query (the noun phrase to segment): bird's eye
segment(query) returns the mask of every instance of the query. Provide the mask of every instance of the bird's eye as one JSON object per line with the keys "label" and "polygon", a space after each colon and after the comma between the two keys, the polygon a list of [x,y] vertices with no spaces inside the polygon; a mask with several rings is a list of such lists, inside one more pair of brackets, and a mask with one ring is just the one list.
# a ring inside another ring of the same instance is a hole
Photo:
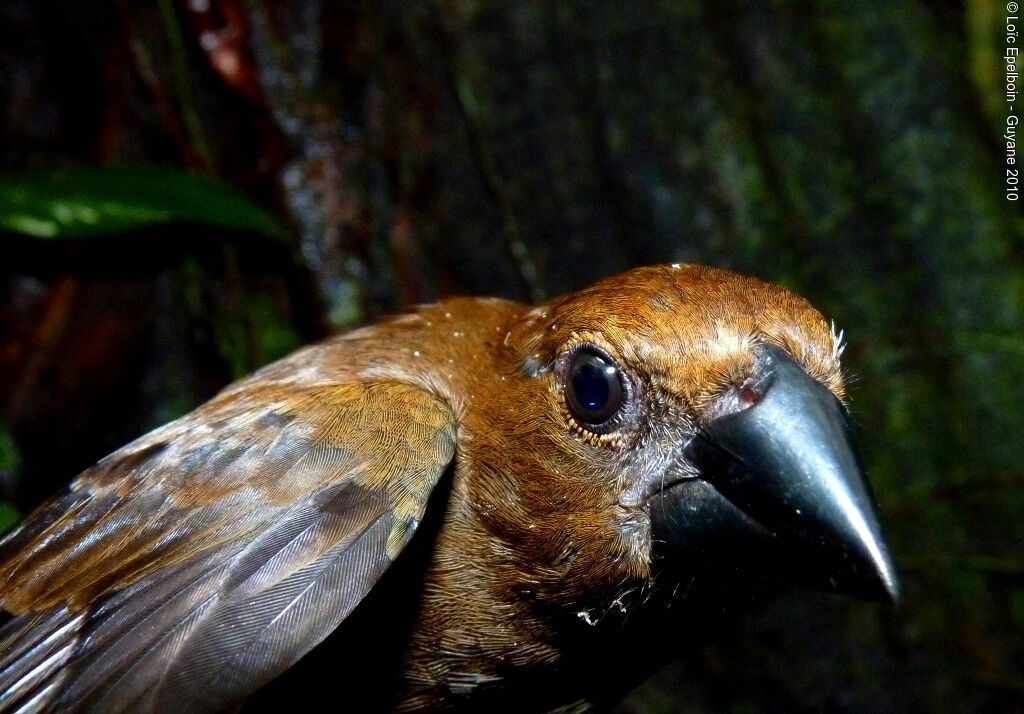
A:
{"label": "bird's eye", "polygon": [[574,355],[567,374],[566,397],[568,405],[575,416],[590,425],[601,425],[613,416],[623,405],[625,394],[619,369],[608,357],[590,348],[582,348]]}

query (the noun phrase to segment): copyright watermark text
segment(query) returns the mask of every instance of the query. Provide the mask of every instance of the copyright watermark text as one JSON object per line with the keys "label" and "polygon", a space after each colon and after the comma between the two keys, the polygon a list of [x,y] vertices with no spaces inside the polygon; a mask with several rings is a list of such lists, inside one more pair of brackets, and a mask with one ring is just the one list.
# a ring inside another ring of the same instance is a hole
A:
{"label": "copyright watermark text", "polygon": [[1019,81],[1020,49],[1018,23],[1019,2],[1011,0],[1006,6],[1004,57],[1005,65],[1005,97],[1008,107],[1005,126],[1005,132],[1002,138],[1005,143],[1005,154],[1006,170],[1005,180],[1006,200],[1019,201],[1020,185],[1020,169],[1016,156],[1018,137],[1017,131],[1019,122],[1015,109]]}

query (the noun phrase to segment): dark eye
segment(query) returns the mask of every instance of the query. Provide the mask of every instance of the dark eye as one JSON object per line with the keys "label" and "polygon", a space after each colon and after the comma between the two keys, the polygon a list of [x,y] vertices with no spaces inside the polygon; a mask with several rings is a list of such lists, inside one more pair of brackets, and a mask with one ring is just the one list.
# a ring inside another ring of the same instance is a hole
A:
{"label": "dark eye", "polygon": [[625,395],[618,367],[607,357],[593,349],[583,348],[574,355],[567,374],[566,395],[568,405],[575,416],[591,425],[599,425],[607,421],[622,407]]}

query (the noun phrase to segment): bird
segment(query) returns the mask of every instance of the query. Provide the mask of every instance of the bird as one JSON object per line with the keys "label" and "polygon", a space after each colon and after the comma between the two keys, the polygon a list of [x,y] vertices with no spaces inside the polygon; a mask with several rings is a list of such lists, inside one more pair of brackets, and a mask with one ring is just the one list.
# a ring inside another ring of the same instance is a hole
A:
{"label": "bird", "polygon": [[636,268],[540,305],[494,298],[452,297],[306,347],[232,384],[191,412],[133,441],[87,469],[0,541],[0,606],[11,615],[0,631],[0,712],[219,712],[248,707],[267,691],[289,700],[282,683],[323,650],[320,687],[347,679],[348,703],[374,700],[381,711],[582,711],[611,704],[664,657],[689,645],[689,633],[727,598],[800,586],[895,602],[898,582],[848,427],[842,334],[803,298],[777,285],[708,265],[674,264]]}

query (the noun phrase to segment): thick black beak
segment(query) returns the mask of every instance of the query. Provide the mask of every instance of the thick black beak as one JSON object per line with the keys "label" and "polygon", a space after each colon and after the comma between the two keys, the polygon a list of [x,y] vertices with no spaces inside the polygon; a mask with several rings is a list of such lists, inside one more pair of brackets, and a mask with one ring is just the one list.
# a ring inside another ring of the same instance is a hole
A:
{"label": "thick black beak", "polygon": [[869,492],[850,438],[844,408],[828,389],[811,378],[779,348],[765,347],[758,363],[755,387],[761,398],[749,408],[715,419],[688,446],[688,458],[699,470],[701,477],[680,482],[652,498],[651,515],[656,550],[670,563],[742,576],[755,576],[797,586],[828,590],[895,602],[899,592],[891,560],[882,539]]}

